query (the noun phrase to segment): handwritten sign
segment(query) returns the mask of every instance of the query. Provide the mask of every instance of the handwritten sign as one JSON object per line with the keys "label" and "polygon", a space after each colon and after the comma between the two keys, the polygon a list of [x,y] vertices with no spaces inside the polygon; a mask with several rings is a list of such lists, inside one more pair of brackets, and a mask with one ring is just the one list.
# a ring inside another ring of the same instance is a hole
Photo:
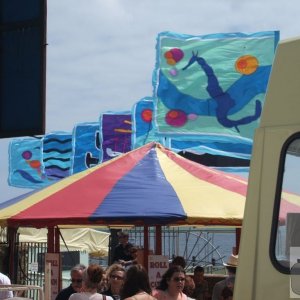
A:
{"label": "handwritten sign", "polygon": [[160,281],[163,274],[165,273],[169,266],[168,258],[167,256],[159,255],[149,255],[148,258],[148,271],[151,288],[153,289],[157,287]]}
{"label": "handwritten sign", "polygon": [[46,253],[45,256],[45,265],[49,264],[50,262],[51,266],[51,300],[55,300],[56,297],[59,291],[59,284],[60,264],[60,254],[58,253]]}

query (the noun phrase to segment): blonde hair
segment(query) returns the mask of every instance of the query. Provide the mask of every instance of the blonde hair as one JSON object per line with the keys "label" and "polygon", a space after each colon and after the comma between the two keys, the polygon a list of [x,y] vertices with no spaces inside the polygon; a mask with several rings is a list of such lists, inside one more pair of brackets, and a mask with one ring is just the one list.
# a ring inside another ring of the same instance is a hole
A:
{"label": "blonde hair", "polygon": [[125,273],[126,271],[124,267],[120,264],[114,263],[116,264],[112,264],[106,271],[107,276],[110,277],[113,272],[117,271],[121,271]]}

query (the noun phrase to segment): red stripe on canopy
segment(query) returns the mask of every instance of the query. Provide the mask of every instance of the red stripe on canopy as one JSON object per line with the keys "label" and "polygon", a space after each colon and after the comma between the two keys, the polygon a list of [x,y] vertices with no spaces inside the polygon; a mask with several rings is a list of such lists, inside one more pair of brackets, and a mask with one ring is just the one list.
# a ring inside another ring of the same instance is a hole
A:
{"label": "red stripe on canopy", "polygon": [[[7,220],[9,225],[11,220],[15,225],[17,221],[21,226],[24,219],[27,224],[29,219],[32,220],[32,224],[37,223],[41,220],[50,224],[52,219],[57,223],[58,218],[64,220],[64,224],[67,223],[71,224],[80,220],[81,224],[85,224],[90,223],[89,218],[96,209],[118,181],[135,166],[140,159],[153,147],[153,142],[145,147],[139,149],[139,151],[134,150],[106,163],[84,171],[87,175],[76,181],[76,174],[68,178],[64,179],[66,186],[49,197],[43,198],[42,192],[40,196],[43,200]],[[73,176],[75,181],[69,185],[69,183]],[[68,222],[65,221],[67,215],[68,217]],[[89,198],[89,202],[84,200]]]}

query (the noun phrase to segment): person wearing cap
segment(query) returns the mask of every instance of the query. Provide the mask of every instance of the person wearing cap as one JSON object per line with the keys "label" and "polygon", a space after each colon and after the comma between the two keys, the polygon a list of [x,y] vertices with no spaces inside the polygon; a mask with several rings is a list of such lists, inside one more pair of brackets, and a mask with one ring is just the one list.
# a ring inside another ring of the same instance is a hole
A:
{"label": "person wearing cap", "polygon": [[130,249],[134,246],[127,240],[129,239],[129,235],[128,233],[124,231],[119,231],[121,232],[118,232],[119,243],[116,247],[114,251],[113,259],[111,260],[115,263],[118,263],[123,265],[124,266],[130,262],[134,259],[130,251]]}
{"label": "person wearing cap", "polygon": [[236,269],[238,265],[238,255],[235,255],[231,254],[231,255],[228,259],[227,263],[222,264],[227,268],[228,277],[216,283],[213,289],[212,298],[212,300],[220,300],[222,296],[222,292],[226,286],[227,287],[233,291],[235,279]]}

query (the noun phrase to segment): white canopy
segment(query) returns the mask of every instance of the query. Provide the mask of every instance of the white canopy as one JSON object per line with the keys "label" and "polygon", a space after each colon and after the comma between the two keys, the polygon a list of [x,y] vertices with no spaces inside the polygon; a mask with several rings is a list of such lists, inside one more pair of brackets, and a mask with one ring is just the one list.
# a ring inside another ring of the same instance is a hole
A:
{"label": "white canopy", "polygon": [[[89,253],[97,253],[102,255],[100,256],[104,256],[108,254],[109,233],[89,228],[73,228],[71,229],[60,229],[61,234],[64,240],[64,241],[60,237],[60,248],[62,252],[67,250],[65,243],[70,251],[78,250],[82,251],[86,251]],[[20,233],[19,240],[21,242],[47,242],[47,229],[23,228],[19,228],[18,231]]]}

